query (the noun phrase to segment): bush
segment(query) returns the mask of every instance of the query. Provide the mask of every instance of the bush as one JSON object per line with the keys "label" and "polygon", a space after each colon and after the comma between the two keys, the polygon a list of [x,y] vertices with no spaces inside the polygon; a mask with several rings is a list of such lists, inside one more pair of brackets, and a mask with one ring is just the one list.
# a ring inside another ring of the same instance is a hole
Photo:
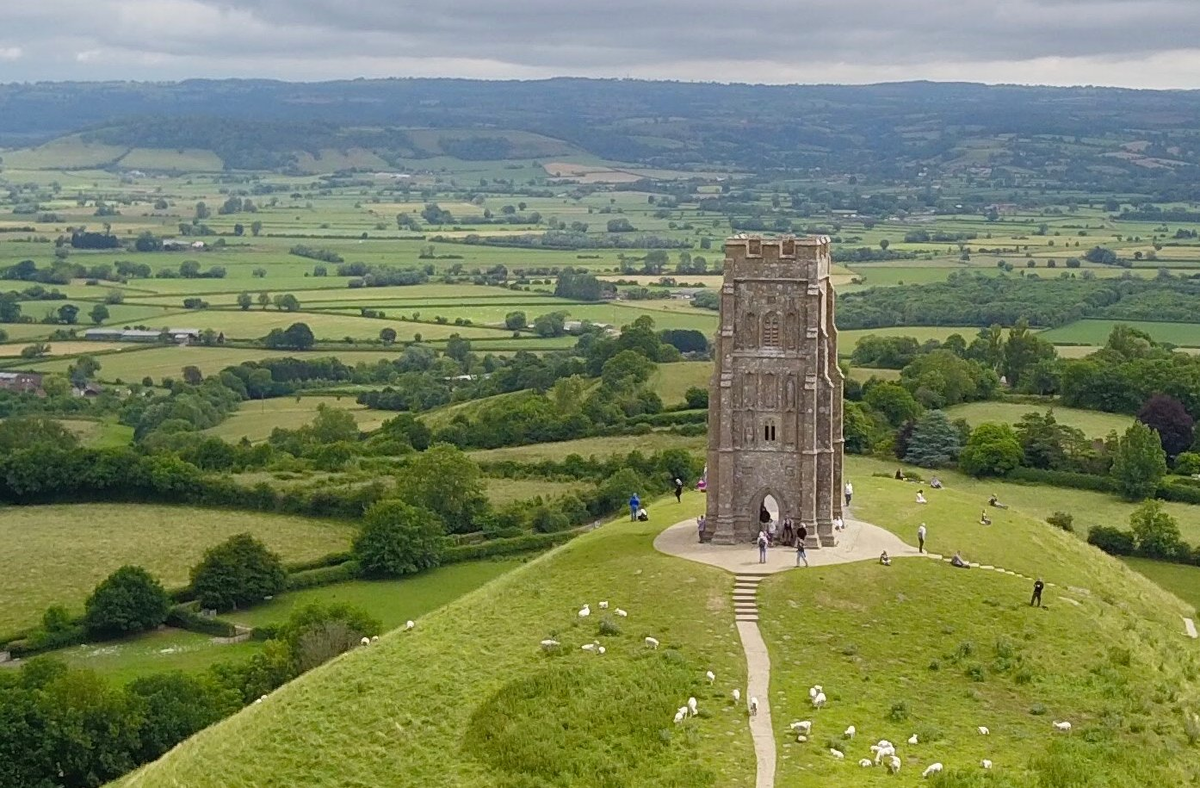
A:
{"label": "bush", "polygon": [[362,529],[354,541],[354,552],[366,576],[391,577],[415,573],[439,565],[445,545],[445,532],[441,520],[430,511],[396,500],[375,503],[365,514]]}
{"label": "bush", "polygon": [[1065,471],[1046,470],[1024,467],[1018,467],[1009,471],[1005,478],[1009,481],[1065,487],[1100,492],[1107,492],[1111,493],[1116,491],[1116,485],[1112,477]]}
{"label": "bush", "polygon": [[1094,526],[1088,531],[1087,542],[1092,545],[1111,555],[1131,555],[1135,552],[1136,546],[1134,535],[1130,532],[1109,526]]}
{"label": "bush", "polygon": [[1160,484],[1155,493],[1156,498],[1168,501],[1191,504],[1200,504],[1200,488],[1181,480],[1179,481],[1168,481]]}
{"label": "bush", "polygon": [[1175,460],[1174,470],[1177,475],[1190,476],[1200,473],[1200,453],[1188,451],[1180,453]]}
{"label": "bush", "polygon": [[170,626],[190,631],[217,637],[234,637],[237,631],[235,625],[219,618],[204,616],[197,611],[195,603],[173,606],[169,612],[165,622]]}
{"label": "bush", "polygon": [[141,567],[124,565],[99,584],[85,603],[85,624],[90,633],[103,636],[117,636],[144,631],[156,627],[165,621],[170,608],[170,599],[160,582]]}
{"label": "bush", "polygon": [[350,560],[334,566],[326,566],[292,573],[287,576],[286,590],[291,591],[334,584],[354,579],[361,574],[361,565],[356,561]]}
{"label": "bush", "polygon": [[547,534],[530,534],[511,538],[495,539],[479,544],[456,546],[445,549],[442,560],[444,564],[490,557],[498,557],[547,549],[567,542],[578,534],[575,529]]}
{"label": "bush", "polygon": [[249,534],[239,534],[208,550],[200,564],[193,568],[191,577],[196,596],[202,607],[223,611],[259,602],[265,597],[275,595],[286,587],[287,574],[278,555],[268,550],[266,546]]}
{"label": "bush", "polygon": [[541,533],[552,533],[569,529],[571,525],[566,515],[559,510],[543,503],[535,508],[531,517],[531,525],[534,531]]}
{"label": "bush", "polygon": [[1073,516],[1065,512],[1056,511],[1047,518],[1047,523],[1068,532],[1073,532]]}
{"label": "bush", "polygon": [[1023,450],[1014,430],[1007,424],[984,423],[978,426],[972,431],[960,456],[960,466],[964,472],[974,476],[1003,475],[1019,466],[1023,458]]}

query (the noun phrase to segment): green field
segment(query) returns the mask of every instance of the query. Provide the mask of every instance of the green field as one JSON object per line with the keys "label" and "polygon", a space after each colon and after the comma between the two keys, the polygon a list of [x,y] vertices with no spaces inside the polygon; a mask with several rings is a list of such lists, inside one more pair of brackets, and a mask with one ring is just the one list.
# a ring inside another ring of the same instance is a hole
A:
{"label": "green field", "polygon": [[1048,330],[1040,334],[1042,338],[1053,343],[1065,343],[1081,345],[1104,345],[1112,329],[1117,325],[1126,325],[1146,333],[1157,342],[1165,342],[1185,347],[1200,347],[1200,323],[1179,323],[1088,319],[1076,321],[1065,326]]}
{"label": "green field", "polygon": [[190,568],[199,561],[205,549],[237,533],[251,532],[288,561],[309,560],[347,548],[353,528],[348,524],[296,517],[169,506],[121,504],[59,505],[0,508],[0,543],[4,544],[4,570],[0,575],[0,632],[9,632],[37,624],[48,605],[61,604],[78,613],[95,585],[124,563],[144,566],[169,588],[186,585]]}
{"label": "green field", "polygon": [[259,652],[262,643],[255,641],[231,644],[217,643],[212,636],[170,628],[164,628],[116,641],[82,645],[56,651],[51,654],[73,666],[93,670],[116,682],[125,683],[153,673],[177,670],[187,672],[203,671],[215,663],[223,661],[239,661]]}
{"label": "green field", "polygon": [[1131,568],[1147,577],[1182,600],[1196,610],[1200,610],[1200,567],[1171,563],[1136,557],[1123,557],[1122,560]]}
{"label": "green field", "polygon": [[585,458],[592,456],[603,457],[639,450],[646,454],[667,449],[682,448],[700,452],[707,446],[707,438],[703,436],[684,436],[668,433],[652,433],[647,435],[589,438],[551,443],[476,451],[469,455],[479,462],[510,460],[529,462],[544,460],[561,460],[572,454],[577,454]]}
{"label": "green field", "polygon": [[946,409],[947,414],[953,419],[964,419],[973,426],[985,422],[1016,424],[1026,414],[1032,412],[1043,413],[1051,408],[1055,419],[1061,424],[1082,430],[1085,435],[1092,438],[1104,438],[1111,430],[1121,434],[1132,424],[1133,419],[1127,416],[1058,406],[1036,406],[1027,404],[992,402],[988,401],[962,404]]}
{"label": "green field", "polygon": [[573,482],[561,482],[537,479],[486,478],[488,500],[497,506],[516,501],[526,501],[539,496],[545,499],[549,499],[586,490],[589,485]]}
{"label": "green field", "polygon": [[660,397],[665,407],[672,407],[684,403],[687,390],[691,388],[701,388],[707,392],[714,367],[711,362],[679,362],[659,365],[649,383]]}
{"label": "green field", "polygon": [[238,442],[244,437],[253,442],[265,441],[275,428],[294,429],[310,424],[316,416],[321,405],[347,410],[354,416],[360,430],[367,431],[375,429],[395,414],[384,411],[370,410],[356,403],[352,397],[317,396],[313,397],[290,397],[245,401],[228,419],[205,432],[231,442]]}

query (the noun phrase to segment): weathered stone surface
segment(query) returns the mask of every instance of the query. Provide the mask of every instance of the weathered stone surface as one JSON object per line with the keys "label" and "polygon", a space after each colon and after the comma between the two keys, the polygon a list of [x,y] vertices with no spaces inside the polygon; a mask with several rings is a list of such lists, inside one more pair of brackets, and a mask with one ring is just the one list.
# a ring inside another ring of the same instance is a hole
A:
{"label": "weathered stone surface", "polygon": [[808,528],[809,547],[834,546],[838,537],[831,524],[842,511],[842,376],[837,364],[837,332],[834,324],[835,294],[829,279],[830,243],[828,237],[774,238],[740,235],[727,240],[714,373],[710,386],[706,531],[716,543],[728,544],[753,540],[759,531],[759,510],[768,494],[779,504],[779,518],[788,517]]}

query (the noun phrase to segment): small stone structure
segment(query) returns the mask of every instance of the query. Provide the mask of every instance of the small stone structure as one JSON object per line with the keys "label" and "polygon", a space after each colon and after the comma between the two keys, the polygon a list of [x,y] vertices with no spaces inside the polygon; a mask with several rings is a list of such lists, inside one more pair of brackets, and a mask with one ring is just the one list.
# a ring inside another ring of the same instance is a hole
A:
{"label": "small stone structure", "polygon": [[843,424],[842,375],[838,366],[834,289],[829,279],[831,261],[829,237],[788,237],[770,238],[742,235],[727,240],[720,308],[720,325],[715,346],[716,367],[710,385],[707,502],[705,538],[722,545],[753,541],[760,527],[759,513],[768,495],[779,505],[779,518],[788,517],[808,528],[808,547],[835,546],[837,539],[832,520],[842,514]]}

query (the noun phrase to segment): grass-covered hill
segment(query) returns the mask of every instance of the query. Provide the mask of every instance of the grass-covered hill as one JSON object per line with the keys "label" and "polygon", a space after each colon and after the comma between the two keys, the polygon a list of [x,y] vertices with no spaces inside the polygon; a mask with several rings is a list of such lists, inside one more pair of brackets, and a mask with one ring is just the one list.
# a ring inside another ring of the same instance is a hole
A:
{"label": "grass-covered hill", "polygon": [[[1182,635],[1186,605],[1080,540],[1018,510],[995,511],[990,529],[977,524],[981,494],[955,477],[924,506],[915,505],[913,485],[868,475],[890,467],[855,459],[855,513],[914,541],[916,524],[927,522],[932,548],[1048,579],[1045,610],[1029,609],[1030,582],[1016,576],[917,558],[795,571],[767,579],[760,594],[761,627],[772,655],[771,702],[779,749],[778,786],[918,785],[922,768],[936,760],[947,766],[939,785],[1053,788],[1190,785],[1200,774],[1200,646]],[[724,572],[655,553],[651,541],[661,528],[700,511],[701,497],[693,492],[683,503],[657,502],[650,524],[611,523],[427,616],[410,632],[397,631],[315,670],[123,780],[122,786],[334,785],[511,786],[746,786],[754,784],[754,760],[744,710],[729,698],[732,687],[745,687],[744,662],[729,600],[734,578]],[[880,737],[896,742],[905,765],[897,778],[856,765]],[[794,719],[814,719],[812,741],[797,745],[784,728]],[[690,695],[698,698],[701,716],[676,727],[671,717]],[[810,709],[807,688],[821,683],[831,702],[823,711]],[[596,605],[602,598],[629,611],[628,619],[605,615]],[[538,642],[551,636],[562,642],[561,654],[543,654]],[[608,649],[602,657],[579,649],[596,639]],[[1056,734],[1051,722],[1071,720],[1072,734]],[[844,762],[828,754],[832,743],[845,744]],[[847,744],[840,734],[851,723],[860,735]],[[659,651],[644,648],[646,634],[662,640]],[[580,620],[575,611],[590,601],[593,616]],[[710,668],[718,676],[711,688],[702,677]],[[983,757],[995,764],[987,774],[978,766]],[[902,744],[916,732],[919,745]]]}

